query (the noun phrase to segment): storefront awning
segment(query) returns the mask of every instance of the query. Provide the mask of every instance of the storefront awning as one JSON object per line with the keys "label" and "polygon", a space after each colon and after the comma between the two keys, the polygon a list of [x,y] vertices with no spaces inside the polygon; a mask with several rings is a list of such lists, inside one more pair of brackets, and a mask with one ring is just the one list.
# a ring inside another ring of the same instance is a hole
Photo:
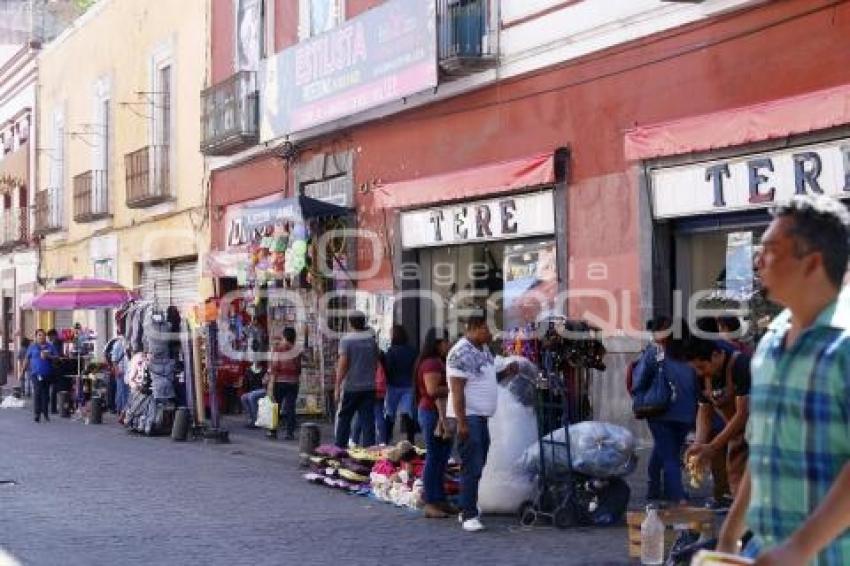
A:
{"label": "storefront awning", "polygon": [[448,202],[554,184],[555,180],[554,151],[514,160],[495,163],[445,174],[381,185],[374,190],[380,207],[398,209],[413,208],[432,204],[438,202]]}
{"label": "storefront awning", "polygon": [[249,252],[240,250],[227,250],[223,251],[211,251],[205,254],[202,264],[202,276],[219,278],[222,277],[237,277],[238,271],[240,267],[244,267],[249,264],[251,260],[251,256]]}
{"label": "storefront awning", "polygon": [[816,131],[850,123],[850,84],[806,94],[680,120],[640,127],[627,131],[625,137],[625,156],[628,161],[635,161],[675,155],[706,151]]}
{"label": "storefront awning", "polygon": [[293,222],[302,222],[306,220],[348,215],[352,209],[339,206],[306,196],[299,196],[290,198],[276,200],[260,204],[243,206],[242,210],[244,229],[249,230],[260,228],[265,225],[288,221]]}

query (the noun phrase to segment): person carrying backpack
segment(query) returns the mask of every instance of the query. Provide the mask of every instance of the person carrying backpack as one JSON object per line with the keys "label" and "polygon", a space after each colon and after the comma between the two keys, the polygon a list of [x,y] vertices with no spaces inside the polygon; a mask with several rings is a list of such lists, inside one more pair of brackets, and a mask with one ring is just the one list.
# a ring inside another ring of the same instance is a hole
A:
{"label": "person carrying backpack", "polygon": [[648,466],[648,488],[647,499],[662,499],[678,503],[685,503],[687,498],[682,481],[681,456],[687,436],[694,426],[697,410],[697,380],[695,370],[685,361],[681,338],[673,337],[672,332],[675,327],[669,317],[657,317],[651,324],[653,343],[645,350],[634,369],[633,393],[636,418],[646,418],[654,443]]}

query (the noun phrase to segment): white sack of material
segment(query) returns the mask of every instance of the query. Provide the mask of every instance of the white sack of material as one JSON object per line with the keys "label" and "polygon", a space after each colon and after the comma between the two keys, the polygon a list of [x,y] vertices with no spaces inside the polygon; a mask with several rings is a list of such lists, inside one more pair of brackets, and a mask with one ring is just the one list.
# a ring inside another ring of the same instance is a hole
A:
{"label": "white sack of material", "polygon": [[522,468],[522,457],[528,445],[537,440],[537,424],[534,410],[521,404],[506,388],[499,386],[498,391],[498,402],[496,414],[489,421],[491,444],[486,463],[479,486],[479,505],[484,513],[514,513],[518,511],[522,503],[533,498],[535,487],[534,477]]}

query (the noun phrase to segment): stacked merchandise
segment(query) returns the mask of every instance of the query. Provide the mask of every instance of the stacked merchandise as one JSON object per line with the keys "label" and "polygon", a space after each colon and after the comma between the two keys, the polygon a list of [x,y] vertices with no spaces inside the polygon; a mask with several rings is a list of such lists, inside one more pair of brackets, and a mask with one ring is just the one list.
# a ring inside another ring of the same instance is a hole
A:
{"label": "stacked merchandise", "polygon": [[[306,481],[360,495],[371,496],[380,501],[411,509],[419,509],[422,505],[422,475],[425,463],[425,451],[404,440],[394,447],[353,448],[346,450],[329,445],[319,446],[306,460],[311,470],[303,476]],[[445,491],[450,497],[459,493],[459,466],[451,461],[445,480]]]}
{"label": "stacked merchandise", "polygon": [[328,487],[342,490],[353,494],[366,495],[370,494],[369,477],[373,464],[381,457],[378,449],[370,450],[353,451],[344,450],[332,445],[321,445],[306,459],[311,471],[303,476],[307,481]]}

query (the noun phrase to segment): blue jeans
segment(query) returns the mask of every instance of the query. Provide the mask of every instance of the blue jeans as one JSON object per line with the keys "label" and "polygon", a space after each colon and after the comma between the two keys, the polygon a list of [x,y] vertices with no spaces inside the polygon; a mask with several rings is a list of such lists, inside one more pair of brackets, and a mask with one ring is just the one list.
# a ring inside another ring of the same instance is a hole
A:
{"label": "blue jeans", "polygon": [[[356,413],[361,422],[368,423],[374,419],[376,400],[374,391],[343,391],[336,416],[335,439],[336,447],[347,448],[349,438],[351,434],[351,421]],[[362,432],[362,444],[366,446],[375,445],[375,426],[364,426]]]}
{"label": "blue jeans", "polygon": [[119,374],[116,378],[116,390],[115,403],[116,409],[119,413],[124,410],[129,402],[130,387],[124,382],[124,374]]}
{"label": "blue jeans", "polygon": [[425,466],[423,472],[424,503],[432,504],[446,501],[446,496],[444,490],[444,479],[446,470],[451,453],[452,443],[434,435],[436,425],[438,421],[438,415],[437,411],[419,408],[418,418],[425,440],[427,452]]}
{"label": "blue jeans", "polygon": [[[386,444],[388,441],[387,422],[384,416],[384,400],[375,398],[374,411],[373,417],[375,433],[375,443],[381,443]],[[354,417],[352,427],[351,438],[357,444],[364,446],[368,446],[362,437],[364,430],[359,414]]]}
{"label": "blue jeans", "polygon": [[654,445],[648,466],[648,473],[649,483],[648,498],[658,499],[663,495],[664,499],[677,502],[687,498],[682,484],[681,455],[687,435],[691,428],[691,424],[671,421],[647,420],[654,441]]}
{"label": "blue jeans", "polygon": [[258,414],[258,401],[267,394],[267,389],[261,388],[244,394],[240,397],[241,403],[249,419],[249,424],[253,424],[256,422]]}
{"label": "blue jeans", "polygon": [[412,416],[414,415],[413,406],[413,392],[412,387],[400,387],[388,386],[384,408],[386,417],[394,421],[398,412]]}
{"label": "blue jeans", "polygon": [[458,442],[458,449],[462,462],[460,504],[464,521],[478,516],[478,486],[485,465],[490,444],[490,438],[487,417],[477,416],[467,416],[466,420],[468,424],[469,434],[468,439]]}

